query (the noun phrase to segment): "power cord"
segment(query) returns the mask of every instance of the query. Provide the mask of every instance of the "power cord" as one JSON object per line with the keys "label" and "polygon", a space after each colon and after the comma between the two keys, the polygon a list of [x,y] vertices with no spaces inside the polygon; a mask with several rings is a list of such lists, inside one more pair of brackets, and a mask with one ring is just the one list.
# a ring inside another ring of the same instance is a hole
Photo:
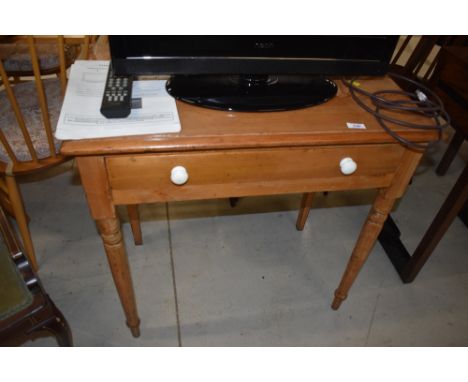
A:
{"label": "power cord", "polygon": [[[396,73],[387,73],[390,77],[405,81],[413,85],[417,90],[413,93],[400,90],[382,90],[371,93],[355,85],[356,77],[351,80],[342,79],[343,84],[348,88],[352,97],[357,104],[375,117],[383,129],[396,140],[408,147],[419,150],[426,149],[428,145],[414,142],[404,138],[389,127],[387,123],[391,123],[413,129],[430,130],[434,130],[438,131],[438,138],[435,142],[440,141],[443,129],[450,125],[450,118],[448,114],[444,109],[443,104],[439,97],[429,88],[414,80]],[[385,111],[397,111],[417,114],[433,120],[435,123],[427,124],[419,124],[408,122],[404,120],[389,116]],[[374,109],[366,104],[358,95],[368,97],[371,101]],[[390,95],[393,96],[398,95],[404,97],[401,99],[391,99],[385,98]]]}

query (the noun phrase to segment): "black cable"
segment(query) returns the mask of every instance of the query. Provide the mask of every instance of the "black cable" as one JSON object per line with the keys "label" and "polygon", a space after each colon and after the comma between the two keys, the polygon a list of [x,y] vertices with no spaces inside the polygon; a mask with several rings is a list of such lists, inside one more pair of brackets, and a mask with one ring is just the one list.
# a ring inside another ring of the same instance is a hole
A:
{"label": "black cable", "polygon": [[[352,97],[357,104],[375,117],[383,129],[396,140],[408,147],[415,149],[425,149],[427,145],[410,141],[404,138],[390,128],[387,123],[390,123],[414,129],[429,130],[434,130],[438,131],[438,142],[441,138],[443,129],[450,125],[450,118],[448,114],[444,109],[442,101],[432,90],[418,82],[404,76],[394,73],[388,73],[389,77],[396,78],[410,83],[418,89],[413,93],[400,90],[382,90],[372,93],[354,85],[356,78],[350,80],[342,79],[343,84],[348,88]],[[396,111],[417,114],[433,120],[434,123],[428,124],[420,124],[408,122],[403,119],[392,117],[384,113],[386,111]],[[375,108],[374,109],[362,101],[357,94],[369,98]],[[398,95],[403,98],[391,100],[385,97],[389,95]]]}

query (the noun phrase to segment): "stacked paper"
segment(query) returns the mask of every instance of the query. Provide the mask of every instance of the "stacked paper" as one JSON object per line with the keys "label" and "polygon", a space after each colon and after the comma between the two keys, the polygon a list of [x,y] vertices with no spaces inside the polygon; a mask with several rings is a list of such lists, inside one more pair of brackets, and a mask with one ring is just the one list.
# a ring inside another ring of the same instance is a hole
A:
{"label": "stacked paper", "polygon": [[120,119],[107,119],[100,113],[100,109],[109,63],[108,61],[76,61],[71,68],[67,89],[55,134],[56,138],[62,140],[68,140],[149,134],[178,133],[181,129],[175,101],[165,90],[165,81],[160,80],[134,81],[132,98],[142,98],[142,109],[132,109],[130,116]]}

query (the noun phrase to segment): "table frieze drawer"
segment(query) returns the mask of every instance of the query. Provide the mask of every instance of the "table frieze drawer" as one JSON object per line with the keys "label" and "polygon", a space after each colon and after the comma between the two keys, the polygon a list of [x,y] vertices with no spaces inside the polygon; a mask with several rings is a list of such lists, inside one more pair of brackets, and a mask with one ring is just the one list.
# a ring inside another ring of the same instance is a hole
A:
{"label": "table frieze drawer", "polygon": [[363,188],[385,187],[389,185],[405,149],[398,144],[382,144],[382,145],[328,146],[321,147],[258,149],[185,152],[180,153],[110,156],[105,158],[112,197],[115,204],[217,198],[252,195],[262,195],[311,191],[341,190]]}

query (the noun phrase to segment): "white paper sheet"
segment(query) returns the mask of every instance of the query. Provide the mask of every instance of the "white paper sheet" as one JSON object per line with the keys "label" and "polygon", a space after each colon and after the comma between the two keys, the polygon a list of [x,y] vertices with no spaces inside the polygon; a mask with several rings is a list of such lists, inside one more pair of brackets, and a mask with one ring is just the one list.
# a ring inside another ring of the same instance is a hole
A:
{"label": "white paper sheet", "polygon": [[166,91],[165,86],[166,81],[162,80],[134,81],[132,98],[142,98],[142,109],[132,109],[130,117],[119,119],[107,119],[100,113],[100,109],[109,63],[108,61],[76,61],[71,68],[67,89],[55,135],[57,139],[68,140],[149,134],[178,133],[181,129],[175,101]]}

